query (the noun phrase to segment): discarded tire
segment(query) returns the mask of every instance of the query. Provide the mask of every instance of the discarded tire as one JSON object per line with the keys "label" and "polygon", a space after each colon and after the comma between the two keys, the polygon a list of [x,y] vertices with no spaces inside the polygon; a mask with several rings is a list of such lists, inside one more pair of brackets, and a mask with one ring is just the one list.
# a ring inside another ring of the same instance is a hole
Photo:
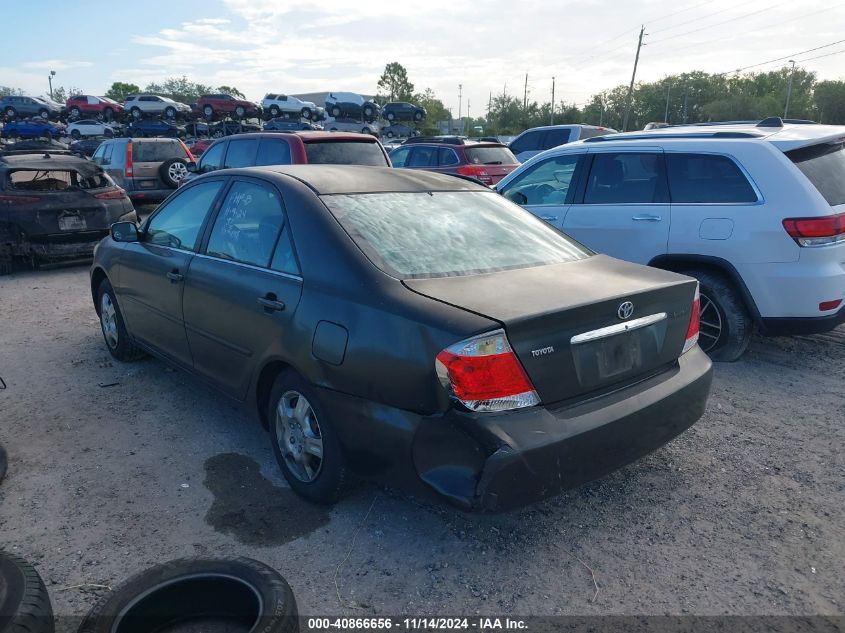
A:
{"label": "discarded tire", "polygon": [[0,633],[54,633],[54,622],[51,604],[44,584],[35,569],[28,562],[6,552],[0,551]]}
{"label": "discarded tire", "polygon": [[144,633],[168,629],[177,625],[185,630],[217,630],[270,633],[298,633],[297,608],[293,594],[286,580],[273,569],[258,561],[246,558],[226,559],[180,559],[150,568],[132,577],[108,595],[90,611],[77,633]]}
{"label": "discarded tire", "polygon": [[4,478],[7,468],[8,463],[7,458],[7,453],[2,445],[0,445],[0,482],[2,482]]}

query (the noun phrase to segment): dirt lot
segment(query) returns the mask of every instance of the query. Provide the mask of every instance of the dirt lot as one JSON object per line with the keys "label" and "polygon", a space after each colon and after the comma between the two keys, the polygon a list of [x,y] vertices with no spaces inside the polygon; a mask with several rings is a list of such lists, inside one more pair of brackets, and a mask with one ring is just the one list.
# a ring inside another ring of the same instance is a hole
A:
{"label": "dirt lot", "polygon": [[639,463],[551,501],[505,516],[472,516],[365,484],[332,509],[316,508],[298,500],[285,485],[272,456],[266,434],[237,405],[154,359],[124,365],[112,361],[103,343],[89,294],[85,266],[0,277],[0,373],[9,387],[0,393],[0,441],[9,451],[10,473],[0,486],[0,544],[34,562],[47,583],[57,615],[83,615],[103,590],[83,584],[113,585],[143,567],[177,557],[197,555],[245,555],[266,561],[288,578],[305,614],[664,614],[842,614],[845,607],[845,328],[833,334],[791,339],[756,339],[743,362],[717,366],[714,391],[704,418],[684,435]]}

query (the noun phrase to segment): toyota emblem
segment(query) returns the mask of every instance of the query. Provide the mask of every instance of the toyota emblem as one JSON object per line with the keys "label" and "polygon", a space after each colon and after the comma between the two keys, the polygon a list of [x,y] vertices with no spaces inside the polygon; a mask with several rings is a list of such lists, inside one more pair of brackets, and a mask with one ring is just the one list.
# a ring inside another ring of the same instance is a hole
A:
{"label": "toyota emblem", "polygon": [[625,301],[618,307],[617,314],[620,320],[625,320],[630,318],[633,313],[634,309],[634,304],[630,301]]}

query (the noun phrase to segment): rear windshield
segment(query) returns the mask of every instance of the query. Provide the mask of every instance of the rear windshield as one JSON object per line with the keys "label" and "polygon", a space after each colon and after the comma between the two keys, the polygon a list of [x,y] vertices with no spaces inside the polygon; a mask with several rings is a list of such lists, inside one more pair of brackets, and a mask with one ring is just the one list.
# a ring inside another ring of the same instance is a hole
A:
{"label": "rear windshield", "polygon": [[465,151],[469,164],[498,165],[512,165],[518,163],[517,159],[509,149],[505,147],[467,147]]}
{"label": "rear windshield", "polygon": [[815,145],[787,152],[785,153],[790,159],[810,181],[831,206],[845,204],[845,143],[835,143]]}
{"label": "rear windshield", "polygon": [[16,170],[8,173],[6,186],[7,190],[50,192],[61,192],[75,190],[97,189],[112,186],[112,181],[104,174],[94,174],[87,177],[74,170]]}
{"label": "rear windshield", "polygon": [[572,261],[588,257],[591,253],[530,213],[509,202],[494,192],[424,192],[326,195],[321,198],[353,240],[375,265],[387,273],[400,278],[414,278],[459,276]]}
{"label": "rear windshield", "polygon": [[181,158],[188,159],[187,153],[180,142],[141,142],[133,141],[132,146],[133,161],[138,162],[162,162],[174,158]]}
{"label": "rear windshield", "polygon": [[306,142],[305,147],[308,163],[317,164],[349,164],[375,166],[387,166],[388,162],[377,142],[343,141],[323,141],[321,142]]}

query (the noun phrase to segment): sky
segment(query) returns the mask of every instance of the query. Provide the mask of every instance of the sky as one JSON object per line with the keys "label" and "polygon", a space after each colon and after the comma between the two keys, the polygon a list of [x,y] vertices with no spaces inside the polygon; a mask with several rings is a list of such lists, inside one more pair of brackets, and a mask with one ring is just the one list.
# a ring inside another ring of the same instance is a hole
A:
{"label": "sky", "polygon": [[585,104],[593,94],[630,81],[640,26],[646,27],[637,80],[654,82],[667,74],[695,70],[726,72],[750,66],[759,71],[774,70],[794,60],[823,79],[845,79],[845,1],[699,0],[472,0],[408,2],[363,2],[260,0],[146,0],[140,10],[137,3],[96,1],[69,11],[66,1],[42,0],[35,4],[4,2],[0,22],[13,27],[0,30],[0,84],[20,88],[33,95],[48,94],[48,71],[55,70],[54,85],[74,86],[89,94],[102,95],[115,80],[144,86],[149,82],[182,75],[203,84],[237,86],[249,99],[260,100],[266,92],[353,91],[372,95],[385,64],[396,60],[405,66],[417,92],[430,87],[455,115],[483,115],[490,93],[523,95],[527,72],[529,100],[548,101],[555,76],[555,102]]}

